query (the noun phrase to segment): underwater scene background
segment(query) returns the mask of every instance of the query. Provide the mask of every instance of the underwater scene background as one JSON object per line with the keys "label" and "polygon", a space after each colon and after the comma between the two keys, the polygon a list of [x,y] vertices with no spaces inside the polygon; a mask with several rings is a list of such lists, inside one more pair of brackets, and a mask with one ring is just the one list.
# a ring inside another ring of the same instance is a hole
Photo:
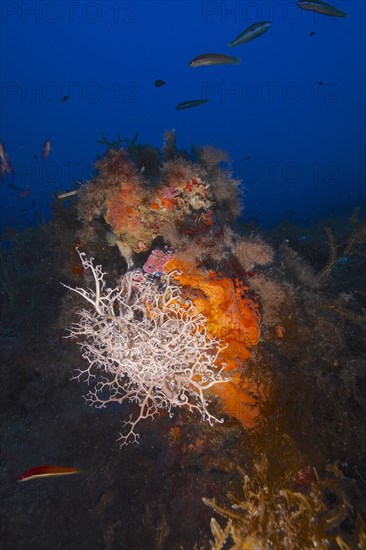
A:
{"label": "underwater scene background", "polygon": [[235,1],[3,0],[0,7],[0,304],[1,386],[1,547],[7,550],[92,549],[358,549],[366,548],[366,379],[366,261],[365,110],[366,4],[361,0]]}

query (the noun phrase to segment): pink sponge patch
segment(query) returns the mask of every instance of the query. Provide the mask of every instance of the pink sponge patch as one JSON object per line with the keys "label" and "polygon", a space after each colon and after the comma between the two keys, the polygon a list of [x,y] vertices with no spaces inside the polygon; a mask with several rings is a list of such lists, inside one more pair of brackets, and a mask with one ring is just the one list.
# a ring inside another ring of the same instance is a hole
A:
{"label": "pink sponge patch", "polygon": [[163,272],[165,264],[172,258],[172,250],[166,248],[162,250],[157,249],[152,251],[142,269],[147,273],[153,274],[159,272]]}

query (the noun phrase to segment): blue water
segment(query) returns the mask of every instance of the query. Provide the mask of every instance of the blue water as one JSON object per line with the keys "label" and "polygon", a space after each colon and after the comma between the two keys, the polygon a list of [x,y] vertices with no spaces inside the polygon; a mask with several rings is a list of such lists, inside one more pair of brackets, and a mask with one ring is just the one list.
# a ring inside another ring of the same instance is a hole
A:
{"label": "blue water", "polygon": [[[62,1],[4,0],[0,8],[1,72],[0,137],[14,169],[14,177],[8,174],[0,185],[1,227],[37,224],[42,216],[47,220],[50,214],[48,204],[53,193],[70,189],[76,180],[81,182],[90,177],[96,156],[106,149],[97,143],[103,131],[110,141],[120,135],[131,138],[139,131],[139,142],[161,147],[165,130],[175,129],[179,149],[208,144],[228,151],[235,176],[243,180],[245,191],[244,219],[257,218],[262,225],[271,226],[285,217],[291,209],[293,221],[302,223],[331,212],[350,212],[354,206],[365,205],[365,2],[358,0],[341,0],[332,3],[349,14],[347,19],[330,17],[299,9],[294,2],[280,1],[189,1]],[[207,52],[231,54],[241,58],[241,65],[191,68],[187,63],[194,57]],[[252,23],[266,20],[273,22],[268,32],[251,42],[232,49],[226,44]],[[209,102],[196,108],[177,112],[174,107],[183,100],[207,98]],[[45,162],[40,158],[45,139],[52,140],[51,152]],[[9,184],[32,189],[28,196],[21,198]],[[163,79],[167,84],[159,89],[154,86],[155,79]]]}

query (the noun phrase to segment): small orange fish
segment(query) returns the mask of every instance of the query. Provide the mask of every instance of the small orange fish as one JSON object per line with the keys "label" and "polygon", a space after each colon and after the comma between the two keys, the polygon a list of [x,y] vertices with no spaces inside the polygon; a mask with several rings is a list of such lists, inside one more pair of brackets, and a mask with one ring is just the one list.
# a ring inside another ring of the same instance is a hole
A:
{"label": "small orange fish", "polygon": [[48,156],[50,152],[51,146],[51,142],[50,140],[46,140],[44,143],[42,154],[42,159],[45,160]]}
{"label": "small orange fish", "polygon": [[42,477],[48,477],[77,474],[81,472],[79,469],[71,467],[59,466],[47,465],[32,468],[24,472],[17,480],[17,482],[22,482]]}

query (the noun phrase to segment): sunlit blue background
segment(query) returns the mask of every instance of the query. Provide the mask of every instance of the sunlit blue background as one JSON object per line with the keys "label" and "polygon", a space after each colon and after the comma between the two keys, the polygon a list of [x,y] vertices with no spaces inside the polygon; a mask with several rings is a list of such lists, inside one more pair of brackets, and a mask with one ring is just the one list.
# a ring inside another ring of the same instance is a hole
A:
{"label": "sunlit blue background", "polygon": [[[75,180],[82,181],[91,176],[94,159],[106,149],[96,143],[104,131],[110,141],[120,134],[131,139],[139,131],[139,142],[161,147],[165,129],[175,129],[179,148],[208,144],[226,150],[231,158],[234,175],[242,179],[245,190],[245,220],[256,216],[263,225],[272,225],[289,215],[298,222],[305,223],[315,217],[365,204],[365,2],[361,0],[340,0],[332,3],[349,14],[347,19],[329,17],[300,9],[291,1],[125,1],[17,1],[3,0],[1,7],[1,86],[0,139],[4,144],[15,172],[14,179],[9,174],[0,185],[1,225],[30,224],[40,210],[47,217],[50,193],[70,189]],[[194,57],[208,51],[241,56],[241,65],[190,68],[187,63]],[[249,25],[264,20],[272,21],[271,29],[258,39],[232,49],[226,45]],[[207,97],[209,102],[194,109],[178,111],[174,107],[182,101]],[[45,138],[52,141],[51,153],[45,163],[40,159]],[[21,200],[8,185],[13,183],[21,189],[31,187],[31,193]],[[166,85],[160,89],[153,86],[156,79],[165,79]]]}

